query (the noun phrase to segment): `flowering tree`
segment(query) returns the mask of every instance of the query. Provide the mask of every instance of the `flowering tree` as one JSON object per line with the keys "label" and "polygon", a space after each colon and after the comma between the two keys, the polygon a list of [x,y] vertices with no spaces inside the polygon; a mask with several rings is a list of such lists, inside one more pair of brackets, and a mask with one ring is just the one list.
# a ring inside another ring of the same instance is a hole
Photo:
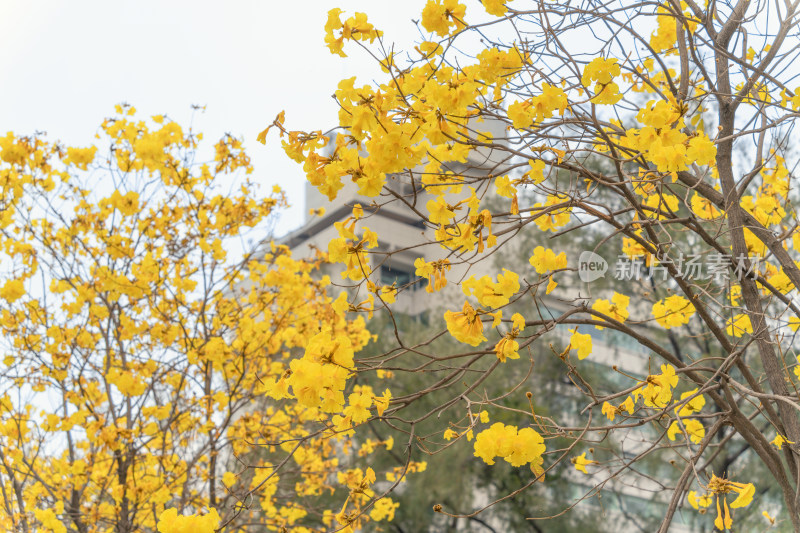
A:
{"label": "flowering tree", "polygon": [[[239,140],[227,135],[210,150],[208,162],[199,164],[201,135],[161,116],[138,120],[132,107],[122,106],[100,128],[98,146],[74,149],[38,137],[0,137],[0,246],[3,250],[0,317],[4,357],[0,381],[0,525],[4,531],[142,532],[212,531],[224,525],[236,531],[291,528],[310,520],[322,525],[324,505],[317,501],[341,483],[358,487],[370,476],[342,457],[318,422],[319,410],[306,408],[307,401],[264,404],[265,392],[278,396],[277,379],[291,375],[287,361],[295,352],[305,352],[304,368],[312,368],[311,353],[337,365],[325,367],[331,401],[341,397],[354,354],[370,339],[362,318],[346,319],[327,295],[328,278],[315,274],[320,261],[295,261],[284,246],[269,245],[256,256],[235,251],[248,229],[266,231],[269,215],[285,201],[279,189],[263,197],[249,178],[252,168]],[[386,499],[371,516],[379,521],[393,511],[392,503]],[[372,403],[371,389],[363,387],[358,396]],[[338,345],[333,353],[324,350],[333,337]],[[297,379],[294,391],[302,399]]]}
{"label": "flowering tree", "polygon": [[[800,409],[795,331],[800,323],[800,310],[792,297],[800,281],[800,246],[792,176],[796,155],[788,142],[800,104],[799,89],[792,86],[797,58],[797,4],[736,2],[576,3],[428,0],[420,18],[423,41],[405,51],[384,45],[383,34],[358,13],[348,18],[338,9],[330,10],[325,41],[333,54],[344,55],[345,45],[360,46],[373,55],[385,74],[381,81],[363,86],[348,78],[338,86],[339,132],[329,149],[330,133],[289,131],[282,114],[274,121],[288,155],[303,165],[309,181],[331,200],[351,180],[372,205],[356,206],[328,247],[328,260],[341,264],[355,296],[336,309],[350,313],[392,312],[395,298],[425,282],[429,296],[449,306],[436,320],[464,349],[443,355],[427,342],[407,343],[400,328],[394,331],[395,347],[381,356],[356,361],[352,379],[367,380],[377,372],[420,373],[430,378],[419,389],[398,394],[373,418],[407,435],[409,455],[415,445],[433,456],[447,446],[471,446],[478,461],[528,469],[527,479],[500,499],[547,484],[546,474],[567,464],[589,497],[644,479],[665,505],[660,531],[666,532],[680,507],[710,512],[719,531],[755,518],[800,532]],[[344,431],[368,420],[370,401],[357,398],[334,404],[295,375],[280,395],[334,413],[331,425]],[[429,230],[403,251],[380,248],[381,235],[367,228],[371,215],[401,204]],[[570,393],[584,397],[580,411],[540,417],[552,399],[536,390],[536,362],[544,357],[559,360]],[[609,364],[602,372],[586,365],[599,353],[591,332],[613,332],[644,349],[639,373]],[[416,279],[401,285],[381,285],[372,274],[391,254],[417,253]],[[542,245],[528,250],[529,267],[495,270],[489,257],[519,246],[520,235],[539,232]],[[593,294],[593,268],[604,268],[594,251],[613,249],[613,274],[624,283],[605,294]],[[532,380],[490,396],[492,380],[508,365],[523,365]],[[553,244],[578,233],[597,240],[577,261]],[[435,392],[447,396],[435,409],[409,417],[416,401]],[[634,439],[641,443],[634,453],[613,455],[601,451]],[[677,473],[662,477],[644,468],[653,457]],[[337,515],[342,528],[357,527],[357,513]],[[438,424],[438,439],[416,431],[425,422]],[[761,468],[770,474],[766,486],[756,486],[753,472]],[[775,499],[783,507],[776,518],[762,505]],[[556,334],[569,329],[567,341],[557,350]],[[437,504],[435,512],[457,514]]]}

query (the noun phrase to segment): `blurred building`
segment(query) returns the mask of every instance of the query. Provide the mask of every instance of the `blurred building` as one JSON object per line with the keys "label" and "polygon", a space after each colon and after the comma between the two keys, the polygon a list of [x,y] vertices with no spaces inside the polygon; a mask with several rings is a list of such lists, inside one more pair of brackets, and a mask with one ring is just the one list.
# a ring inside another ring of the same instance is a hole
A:
{"label": "blurred building", "polygon": [[[497,265],[490,261],[479,261],[473,265],[459,262],[458,258],[435,243],[434,230],[426,226],[414,210],[426,212],[425,203],[433,197],[424,193],[418,184],[420,168],[409,174],[388,176],[387,183],[393,194],[384,194],[376,199],[359,196],[355,183],[347,182],[332,202],[307,182],[305,192],[306,215],[304,225],[277,241],[290,248],[295,258],[313,257],[317,250],[326,251],[330,241],[340,236],[334,224],[350,217],[356,203],[362,207],[365,215],[358,225],[359,230],[367,227],[379,235],[378,247],[370,250],[372,273],[371,281],[380,285],[392,285],[402,288],[392,309],[396,314],[417,315],[433,309],[460,308],[465,296],[452,280],[447,290],[434,295],[424,294],[427,281],[416,276],[414,263],[419,257],[429,262],[449,257],[454,264],[447,277],[451,280],[487,274],[496,275]],[[604,515],[604,521],[617,524],[608,530],[641,531],[641,525],[633,523],[637,510],[653,510],[653,506],[666,508],[668,501],[662,497],[663,488],[658,482],[642,476],[621,475],[604,483],[604,502],[601,509],[594,497],[585,503]],[[597,366],[597,371],[620,379],[620,388],[629,386],[622,375],[609,368],[615,366],[629,375],[646,376],[649,372],[649,352],[631,338],[608,328],[601,330],[584,326],[579,331],[592,335],[593,349],[591,358],[581,363]],[[505,152],[496,154],[480,149],[472,152],[467,162],[446,165],[455,172],[468,171],[470,176],[495,174],[504,165]],[[603,479],[570,471],[566,474],[574,484],[574,498],[580,499]],[[628,438],[617,444],[622,457],[632,460],[647,449],[649,438]],[[567,300],[559,301],[558,290],[550,296],[542,295],[538,311],[550,312],[554,318],[573,305]],[[559,325],[543,340],[541,349],[550,343],[566,346],[572,333],[569,327]],[[564,397],[580,396],[567,378],[557,388]],[[342,269],[326,271],[334,284],[347,288],[353,283],[338,276]],[[476,507],[489,503],[491,497],[476,486],[473,497]],[[505,530],[503,522],[489,510],[485,520],[499,531]],[[687,533],[693,529],[679,523],[681,518],[677,514],[669,532]],[[500,123],[489,127],[484,124],[481,130],[491,129],[496,138],[502,138],[504,129]],[[579,416],[570,421],[569,413],[558,413],[560,423],[580,425]],[[532,270],[529,265],[508,264],[508,268],[522,274]],[[458,531],[470,531],[471,523],[465,520]],[[324,208],[324,214],[318,215],[320,208]],[[429,245],[419,247],[420,241]],[[641,328],[644,335],[648,328]]]}
{"label": "blurred building", "polygon": [[[367,227],[379,235],[378,248],[369,250],[371,265],[374,270],[371,281],[379,285],[392,285],[402,289],[393,310],[409,314],[418,314],[426,310],[423,306],[428,299],[415,298],[415,293],[425,288],[427,281],[417,279],[414,263],[419,257],[429,262],[450,257],[453,263],[450,275],[456,277],[470,269],[470,274],[483,275],[486,268],[481,261],[474,267],[461,263],[444,249],[435,244],[434,230],[427,228],[415,210],[427,212],[425,205],[433,196],[425,193],[420,185],[421,166],[408,173],[387,176],[387,187],[393,194],[382,193],[379,198],[370,198],[359,195],[357,184],[347,181],[332,202],[307,181],[305,185],[305,199],[306,211],[304,225],[280,239],[279,243],[290,247],[294,257],[302,258],[314,256],[315,250],[327,251],[328,243],[339,235],[334,223],[343,221],[351,216],[354,205],[361,205],[365,215],[358,225],[358,230]],[[507,153],[480,148],[471,151],[466,162],[444,163],[444,168],[456,173],[468,171],[471,176],[490,175],[506,166]],[[506,133],[504,123],[497,121],[485,121],[474,125],[477,130],[491,133],[495,139],[502,139]],[[337,273],[331,273],[332,282],[347,285],[348,281],[342,281]],[[324,208],[324,215],[315,214],[320,208]],[[333,150],[333,139],[328,148]],[[425,246],[419,246],[420,242],[429,243]],[[465,187],[464,197],[469,194]]]}

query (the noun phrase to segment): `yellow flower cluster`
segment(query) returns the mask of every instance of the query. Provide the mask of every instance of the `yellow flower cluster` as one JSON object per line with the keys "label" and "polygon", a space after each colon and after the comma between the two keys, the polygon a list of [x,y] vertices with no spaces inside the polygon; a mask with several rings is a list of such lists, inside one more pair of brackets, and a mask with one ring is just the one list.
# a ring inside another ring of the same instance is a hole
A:
{"label": "yellow flower cluster", "polygon": [[219,525],[220,518],[215,508],[208,513],[203,515],[178,515],[176,509],[170,507],[160,514],[158,524],[158,533],[214,533]]}
{"label": "yellow flower cluster", "polygon": [[546,202],[538,202],[534,204],[534,210],[539,212],[535,214],[535,222],[538,228],[542,231],[556,231],[569,223],[572,208],[566,198],[557,194],[552,194],[547,196]]}
{"label": "yellow flower cluster", "polygon": [[[714,522],[716,528],[722,531],[732,528],[733,520],[729,510],[748,506],[752,501],[755,494],[755,486],[751,483],[745,484],[718,477],[712,474],[704,494],[700,495],[695,491],[690,491],[687,498],[691,506],[697,510],[708,507],[716,499],[716,506],[717,516]],[[738,495],[729,506],[726,495],[733,492]],[[723,503],[721,507],[720,503],[721,499]]]}
{"label": "yellow flower cluster", "polygon": [[[369,386],[348,384],[355,370],[354,355],[372,338],[362,318],[347,319],[348,301],[328,296],[329,277],[321,275],[322,259],[295,260],[286,247],[265,241],[256,259],[232,257],[230,244],[251,228],[263,229],[272,209],[284,203],[280,190],[261,195],[247,177],[251,166],[239,140],[227,135],[213,147],[211,163],[194,164],[200,134],[186,131],[162,116],[140,121],[131,107],[121,105],[116,116],[105,121],[97,136],[115,148],[110,160],[95,168],[97,147],[73,148],[35,138],[0,138],[1,225],[26,227],[25,233],[1,232],[0,245],[6,272],[0,282],[0,295],[5,305],[0,317],[0,331],[14,351],[2,361],[21,376],[14,386],[28,388],[34,402],[20,405],[12,395],[0,395],[0,434],[5,456],[15,466],[4,483],[14,484],[13,508],[24,507],[29,529],[60,532],[71,526],[95,532],[119,521],[125,507],[132,531],[214,531],[222,520],[215,510],[203,515],[180,516],[182,509],[218,509],[221,496],[252,491],[258,502],[236,518],[273,530],[290,529],[308,512],[307,505],[329,488],[352,444],[343,434],[373,416],[382,416],[390,407],[391,391],[376,394]],[[353,219],[341,224],[345,257],[377,243],[377,235],[365,228],[355,235],[355,223],[364,213],[354,208]],[[382,503],[370,512],[351,498],[348,512],[362,515],[361,522],[390,519],[397,504]],[[249,457],[250,468],[231,473],[216,454],[224,448]],[[120,176],[116,188],[96,187],[86,170]],[[0,530],[18,530],[21,517],[0,511]],[[57,409],[32,409],[53,393],[55,385],[61,399]],[[280,472],[263,458],[284,454],[291,467]],[[296,136],[297,150],[310,150],[321,138]],[[74,487],[80,486],[78,519],[63,507],[75,497]],[[26,297],[33,274],[41,278],[36,298]],[[394,287],[374,288],[386,302],[394,297]],[[265,396],[288,400],[250,409]],[[298,499],[277,498],[283,490],[296,492]],[[369,456],[377,446],[367,446],[362,455]],[[40,439],[54,446],[38,447]],[[251,454],[265,448],[270,454]]]}
{"label": "yellow flower cluster", "polygon": [[342,278],[348,278],[355,281],[360,280],[366,277],[370,271],[368,254],[366,250],[378,247],[378,238],[377,234],[364,226],[362,237],[355,242],[356,237],[353,232],[345,230],[342,232],[344,236],[331,240],[328,245],[328,257],[331,262],[344,264],[346,268],[341,274]]}
{"label": "yellow flower cluster", "polygon": [[513,466],[517,467],[530,463],[533,470],[540,469],[543,461],[542,457],[546,448],[543,439],[540,434],[531,428],[518,429],[517,427],[498,422],[478,434],[474,444],[474,454],[490,465],[494,464],[494,458],[501,457]]}
{"label": "yellow flower cluster", "polygon": [[539,122],[552,117],[554,112],[558,110],[559,116],[563,116],[564,112],[568,106],[567,94],[559,87],[544,83],[542,85],[542,93],[529,99],[509,105],[508,110],[508,117],[512,122],[513,126],[518,129],[526,128],[530,127]]}
{"label": "yellow flower cluster", "polygon": [[[667,51],[673,51],[676,46],[677,38],[676,18],[674,12],[660,5],[657,9],[657,30],[651,34],[650,45],[656,53]],[[692,12],[685,1],[681,0],[680,4],[683,16],[686,20],[685,25],[689,32],[694,32],[698,24],[698,20],[694,16]],[[707,7],[707,0],[701,3],[702,7]]]}
{"label": "yellow flower cluster", "polygon": [[633,414],[635,407],[634,399],[629,395],[623,403],[616,407],[607,401],[603,403],[601,408],[602,414],[606,416],[611,421],[615,420],[617,414],[623,413],[621,412],[626,410],[629,414]]}
{"label": "yellow flower cluster", "polygon": [[[333,8],[328,13],[328,19],[325,26],[325,42],[331,52],[346,58],[346,55],[342,49],[345,40],[353,40],[373,42],[375,38],[380,37],[382,32],[375,29],[373,25],[368,22],[366,13],[357,13],[344,22],[341,21],[340,17],[342,10],[338,8]],[[334,35],[335,30],[340,32],[338,37]]]}
{"label": "yellow flower cluster", "polygon": [[673,366],[668,364],[661,364],[661,374],[649,375],[640,387],[634,390],[631,395],[636,401],[640,395],[643,398],[645,406],[659,408],[667,407],[672,398],[672,389],[678,384],[678,377]]}
{"label": "yellow flower cluster", "polygon": [[754,197],[750,195],[741,197],[741,204],[744,209],[750,213],[763,225],[768,226],[778,224],[786,217],[786,212],[782,204],[784,200],[783,196],[779,193],[780,189],[775,189],[771,187],[769,192],[776,191],[775,194],[763,193]]}
{"label": "yellow flower cluster", "polygon": [[677,327],[687,324],[695,312],[694,306],[685,298],[679,295],[673,295],[654,303],[652,311],[655,319],[659,325],[666,329]]}
{"label": "yellow flower cluster", "polygon": [[595,95],[592,101],[599,104],[616,104],[622,97],[619,90],[619,86],[613,81],[615,77],[620,75],[620,68],[616,58],[607,58],[597,57],[590,62],[584,69],[581,81],[588,88],[592,82],[596,82],[594,89]]}
{"label": "yellow flower cluster", "polygon": [[560,252],[557,256],[553,250],[538,245],[534,250],[533,255],[529,258],[529,262],[539,274],[543,274],[567,267],[567,258],[565,252]]}
{"label": "yellow flower cluster", "polygon": [[[538,274],[545,274],[557,270],[563,269],[567,267],[567,260],[565,252],[561,252],[557,256],[551,249],[538,246],[534,250],[533,255],[529,258],[529,262],[534,268]],[[545,292],[549,294],[557,285],[551,275]]]}
{"label": "yellow flower cluster", "polygon": [[462,283],[462,290],[466,296],[474,296],[482,306],[497,308],[508,304],[510,298],[520,290],[519,277],[515,272],[503,268],[503,273],[498,274],[496,283],[488,276],[483,276],[477,279],[473,276]]}
{"label": "yellow flower cluster", "polygon": [[466,7],[457,0],[428,0],[422,11],[421,23],[427,31],[436,33],[442,37],[448,36],[452,31],[461,29],[466,26],[464,19],[466,12]]}
{"label": "yellow flower cluster", "polygon": [[[525,326],[525,320],[523,316],[518,313],[514,313],[512,317],[512,330],[502,337],[495,346],[494,350],[499,360],[504,363],[508,359],[519,359],[519,343],[515,340]],[[488,422],[488,413],[486,420],[483,420],[484,411],[481,417],[483,422]]]}
{"label": "yellow flower cluster", "polygon": [[[625,322],[629,316],[628,306],[630,301],[630,297],[619,293],[614,292],[610,301],[606,299],[598,299],[592,304],[592,309],[610,318],[619,322]],[[605,328],[601,326],[594,326],[600,330]]]}
{"label": "yellow flower cluster", "polygon": [[430,293],[438,291],[445,287],[447,283],[446,273],[451,267],[449,259],[445,259],[428,262],[421,258],[416,258],[414,265],[416,269],[414,274],[428,279],[428,284],[425,290]]}
{"label": "yellow flower cluster", "polygon": [[693,419],[687,419],[689,420],[673,421],[668,430],[668,437],[671,441],[675,440],[677,435],[685,432],[693,443],[699,444],[705,436],[705,429],[703,425],[699,420]]}
{"label": "yellow flower cluster", "polygon": [[646,161],[653,164],[660,173],[672,173],[674,177],[676,172],[687,170],[691,164],[714,166],[716,159],[716,145],[702,130],[691,134],[684,133],[685,125],[683,119],[686,106],[669,96],[667,100],[652,100],[640,109],[635,118],[643,125],[643,128],[627,128],[624,135],[619,135],[619,130],[623,128],[619,122],[614,122],[615,128],[608,130],[608,134],[633,157],[643,156]]}
{"label": "yellow flower cluster", "polygon": [[506,12],[505,3],[509,3],[514,0],[482,0],[484,7],[489,14],[497,16],[503,16]]}

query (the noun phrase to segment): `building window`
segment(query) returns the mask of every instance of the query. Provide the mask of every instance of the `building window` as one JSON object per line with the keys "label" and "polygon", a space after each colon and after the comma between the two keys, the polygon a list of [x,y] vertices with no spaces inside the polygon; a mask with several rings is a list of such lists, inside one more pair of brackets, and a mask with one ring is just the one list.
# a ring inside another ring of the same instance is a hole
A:
{"label": "building window", "polygon": [[[396,287],[401,287],[407,285],[416,279],[416,277],[412,271],[396,265],[392,266],[386,265],[385,264],[380,266],[380,281],[381,285],[390,285],[395,284]],[[419,284],[415,284],[408,288],[415,290]]]}

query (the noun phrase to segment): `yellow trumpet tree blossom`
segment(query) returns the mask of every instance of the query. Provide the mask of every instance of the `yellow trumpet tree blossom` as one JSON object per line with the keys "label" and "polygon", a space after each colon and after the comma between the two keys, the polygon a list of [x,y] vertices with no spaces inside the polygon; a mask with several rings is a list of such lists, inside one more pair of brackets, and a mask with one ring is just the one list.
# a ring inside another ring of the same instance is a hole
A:
{"label": "yellow trumpet tree blossom", "polygon": [[[139,118],[132,107],[123,106],[101,125],[96,146],[75,149],[37,136],[7,135],[0,140],[0,249],[2,253],[0,325],[3,360],[0,378],[0,528],[4,531],[139,532],[304,530],[307,524],[348,526],[391,519],[395,505],[389,500],[370,508],[369,480],[355,492],[350,479],[336,479],[344,470],[360,468],[346,454],[356,443],[341,428],[384,413],[392,395],[349,383],[357,368],[353,357],[371,338],[361,317],[345,315],[327,278],[318,272],[322,260],[294,260],[286,247],[267,242],[255,251],[240,251],[240,243],[249,235],[262,240],[273,212],[285,204],[281,190],[260,194],[241,140],[228,136],[204,150],[201,134],[163,117]],[[335,493],[342,497],[327,507],[319,499]]]}
{"label": "yellow trumpet tree blossom", "polygon": [[[373,237],[364,226],[331,242],[328,258],[341,266],[352,292],[340,307],[345,313],[366,314],[395,303],[360,304],[381,263],[396,254],[417,254],[415,278],[391,295],[399,303],[413,291],[418,307],[430,309],[435,332],[429,342],[406,342],[407,332],[395,327],[393,349],[347,369],[366,378],[373,372],[419,373],[424,385],[394,396],[384,414],[387,425],[408,435],[410,446],[432,456],[451,446],[467,446],[488,465],[500,456],[515,467],[532,467],[508,493],[542,490],[545,471],[573,472],[569,458],[583,472],[586,444],[594,447],[587,499],[635,478],[649,485],[654,505],[660,505],[658,531],[667,532],[680,506],[719,506],[715,527],[747,529],[750,499],[782,505],[781,524],[800,533],[800,426],[795,332],[800,314],[795,292],[800,282],[800,238],[794,170],[799,162],[791,141],[800,103],[796,78],[798,5],[791,3],[665,1],[621,3],[427,0],[419,17],[420,42],[391,44],[363,17],[332,10],[324,39],[335,54],[367,49],[383,72],[369,83],[346,79],[335,90],[340,120],[314,132],[291,131],[282,112],[272,125],[288,155],[302,166],[309,182],[332,201],[351,183],[371,213],[403,208],[425,230],[409,237],[403,251],[381,246],[381,231]],[[344,405],[336,376],[295,362],[292,385],[273,388],[309,408],[328,402],[322,411],[334,412]],[[538,394],[553,384],[538,378],[537,369],[544,360],[562,366],[559,394]],[[586,281],[580,251],[603,255],[605,281]],[[338,427],[344,431],[367,416],[368,400],[354,397]],[[405,414],[417,400],[434,391],[450,398],[428,413]],[[561,415],[547,406],[565,395],[581,398],[582,408]],[[464,348],[454,353],[440,353],[429,343],[447,335]],[[503,421],[483,429],[473,410],[488,409]],[[415,433],[422,422],[439,425],[439,439]],[[474,513],[437,504],[434,511],[470,518]],[[616,446],[632,438],[643,446],[623,455]],[[2,288],[9,302],[20,293],[14,284]],[[756,470],[771,481],[753,491]],[[519,382],[507,382],[508,368],[519,369]],[[501,260],[510,256],[530,258],[530,264]],[[615,361],[618,346],[630,355]],[[769,439],[780,434],[780,451]],[[731,505],[723,495],[740,493]],[[589,243],[582,251],[568,246]]]}

